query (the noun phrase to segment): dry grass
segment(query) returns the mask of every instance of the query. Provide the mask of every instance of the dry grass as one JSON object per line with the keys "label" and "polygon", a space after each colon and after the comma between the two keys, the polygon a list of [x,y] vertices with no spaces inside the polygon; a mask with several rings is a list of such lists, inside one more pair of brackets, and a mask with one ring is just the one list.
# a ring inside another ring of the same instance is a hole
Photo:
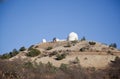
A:
{"label": "dry grass", "polygon": [[[46,64],[48,62],[54,63],[52,64],[57,67],[58,67],[62,64],[61,63],[69,64],[69,62],[74,60],[76,56],[79,58],[81,66],[86,67],[90,67],[103,68],[107,66],[110,62],[110,61],[115,59],[116,56],[119,56],[120,58],[120,51],[118,51],[118,50],[114,48],[115,49],[108,48],[110,47],[106,45],[101,43],[96,42],[96,44],[95,45],[91,45],[90,46],[89,41],[79,41],[75,43],[73,42],[64,41],[62,42],[56,42],[52,43],[54,42],[43,43],[35,45],[34,45],[33,49],[34,48],[37,46],[36,50],[37,49],[41,51],[41,54],[39,56],[28,58],[30,57],[25,56],[26,53],[28,53],[28,51],[25,51],[20,53],[16,56],[10,59],[11,60],[18,58],[24,59],[27,58],[32,61],[36,61],[37,63],[42,62]],[[63,53],[67,53],[66,58],[63,59],[58,61],[59,60],[55,60],[56,56],[56,54],[61,54]],[[82,48],[86,48],[88,49],[82,52],[79,50]],[[52,49],[50,50],[46,50],[48,47],[52,47]],[[68,45],[68,42],[71,46],[69,47],[63,47]],[[112,54],[108,54],[108,51],[111,51]],[[58,52],[56,53],[52,55],[53,52]]]}

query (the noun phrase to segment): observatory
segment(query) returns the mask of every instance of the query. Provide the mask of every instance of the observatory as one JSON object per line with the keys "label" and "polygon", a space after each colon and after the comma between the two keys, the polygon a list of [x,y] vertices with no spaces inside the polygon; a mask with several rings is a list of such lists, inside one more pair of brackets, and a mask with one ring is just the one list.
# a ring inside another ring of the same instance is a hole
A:
{"label": "observatory", "polygon": [[47,42],[46,39],[42,39],[42,43],[46,43]]}
{"label": "observatory", "polygon": [[73,41],[78,40],[78,36],[77,33],[73,32],[72,32],[68,35],[67,40],[68,41]]}

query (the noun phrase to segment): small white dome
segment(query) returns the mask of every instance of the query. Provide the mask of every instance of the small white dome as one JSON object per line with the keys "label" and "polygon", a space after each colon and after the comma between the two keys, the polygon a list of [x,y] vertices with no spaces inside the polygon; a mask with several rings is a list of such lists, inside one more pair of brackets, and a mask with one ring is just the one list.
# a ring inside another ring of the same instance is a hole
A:
{"label": "small white dome", "polygon": [[60,41],[57,37],[56,40],[56,41]]}
{"label": "small white dome", "polygon": [[42,39],[42,42],[45,43],[47,42],[46,39]]}
{"label": "small white dome", "polygon": [[69,41],[73,41],[78,40],[78,36],[77,33],[73,32],[72,32],[68,35],[67,40]]}

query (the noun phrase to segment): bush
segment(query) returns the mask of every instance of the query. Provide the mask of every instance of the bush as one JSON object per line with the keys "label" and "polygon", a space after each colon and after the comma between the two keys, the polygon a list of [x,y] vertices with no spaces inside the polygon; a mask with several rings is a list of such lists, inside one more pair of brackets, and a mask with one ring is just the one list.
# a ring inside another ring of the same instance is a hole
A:
{"label": "bush", "polygon": [[38,48],[40,46],[35,46],[35,48]]}
{"label": "bush", "polygon": [[34,45],[32,45],[27,49],[29,50],[33,49]]}
{"label": "bush", "polygon": [[27,62],[25,62],[24,65],[25,68],[33,68],[33,63],[29,61]]}
{"label": "bush", "polygon": [[59,68],[60,69],[64,71],[68,70],[67,69],[67,64],[62,63]]}
{"label": "bush", "polygon": [[95,45],[96,43],[97,42],[92,42],[94,41],[88,43],[91,45]]}
{"label": "bush", "polygon": [[49,54],[49,57],[51,57],[57,54],[58,52],[57,51],[53,51],[53,52]]}
{"label": "bush", "polygon": [[80,52],[84,52],[85,50],[84,46],[83,48],[80,48]]}
{"label": "bush", "polygon": [[34,56],[38,56],[41,52],[39,50],[35,49],[31,49],[27,54],[27,56],[34,57]]}
{"label": "bush", "polygon": [[18,49],[13,49],[13,51],[2,55],[0,57],[2,59],[8,59],[15,56],[19,53],[17,50]]}
{"label": "bush", "polygon": [[6,54],[0,55],[0,58],[3,59],[7,59],[11,58],[11,55],[7,53]]}
{"label": "bush", "polygon": [[101,69],[96,69],[93,67],[88,68],[84,68],[79,65],[70,66],[67,64],[60,64],[62,65],[58,68],[53,66],[52,63],[48,62],[47,64],[44,64],[40,62],[38,65],[38,63],[34,64],[34,62],[20,60],[8,61],[4,60],[0,60],[0,79],[120,79],[120,58],[116,57],[115,61],[112,62],[111,65],[110,69],[105,70]]}
{"label": "bush", "polygon": [[58,69],[54,66],[53,65],[51,62],[48,62],[46,65],[47,69],[48,67],[48,72],[51,73],[55,73],[57,70]]}
{"label": "bush", "polygon": [[83,37],[82,36],[81,41],[85,41],[86,39],[87,38]]}
{"label": "bush", "polygon": [[117,44],[116,43],[112,43],[108,46],[111,47],[117,48]]}
{"label": "bush", "polygon": [[113,55],[114,54],[110,51],[107,51],[107,54]]}
{"label": "bush", "polygon": [[62,54],[57,54],[56,57],[57,57],[56,60],[61,60],[65,58],[66,56],[66,54],[64,53]]}
{"label": "bush", "polygon": [[25,51],[26,49],[24,46],[20,48],[19,51]]}
{"label": "bush", "polygon": [[80,62],[79,58],[77,56],[74,61],[74,64],[79,64]]}
{"label": "bush", "polygon": [[90,50],[89,49],[89,47],[82,47],[82,49],[81,47],[79,51],[82,52]]}
{"label": "bush", "polygon": [[51,50],[52,48],[53,47],[49,47],[45,50]]}
{"label": "bush", "polygon": [[16,56],[19,52],[18,53],[17,49],[13,49],[12,54],[12,56]]}

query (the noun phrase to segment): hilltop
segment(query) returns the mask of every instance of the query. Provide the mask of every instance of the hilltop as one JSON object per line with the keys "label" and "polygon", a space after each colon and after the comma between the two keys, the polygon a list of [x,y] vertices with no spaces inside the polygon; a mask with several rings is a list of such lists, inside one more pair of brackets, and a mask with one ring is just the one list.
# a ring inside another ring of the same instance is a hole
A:
{"label": "hilltop", "polygon": [[13,51],[7,54],[3,54],[0,58],[0,79],[120,79],[120,72],[119,74],[120,66],[120,50],[117,49],[115,44],[107,45],[99,42],[83,40],[76,40],[72,41],[61,41],[45,42],[37,44],[32,45],[28,48],[22,47],[18,51],[14,49]]}
{"label": "hilltop", "polygon": [[[26,59],[32,62],[37,62],[37,63],[41,62],[47,64],[45,63],[51,62],[54,66],[59,67],[62,63],[67,64],[72,64],[70,63],[74,64],[76,58],[78,58],[80,62],[79,62],[81,66],[86,67],[87,67],[104,68],[108,66],[111,61],[113,61],[116,57],[120,57],[120,51],[117,49],[113,47],[111,47],[105,44],[97,42],[91,41],[85,41],[87,40],[82,41],[78,41],[74,40],[76,41],[65,41],[49,42],[36,44],[31,46],[27,49],[23,51],[21,51],[15,56],[9,59],[11,61],[13,61],[17,59],[18,58],[22,59],[22,60]],[[27,55],[30,51],[31,47],[32,49],[36,49],[40,51],[40,54],[39,54],[35,56],[27,56]],[[59,59],[56,58],[58,58],[58,54],[60,58],[61,55],[64,55],[64,57]]]}

